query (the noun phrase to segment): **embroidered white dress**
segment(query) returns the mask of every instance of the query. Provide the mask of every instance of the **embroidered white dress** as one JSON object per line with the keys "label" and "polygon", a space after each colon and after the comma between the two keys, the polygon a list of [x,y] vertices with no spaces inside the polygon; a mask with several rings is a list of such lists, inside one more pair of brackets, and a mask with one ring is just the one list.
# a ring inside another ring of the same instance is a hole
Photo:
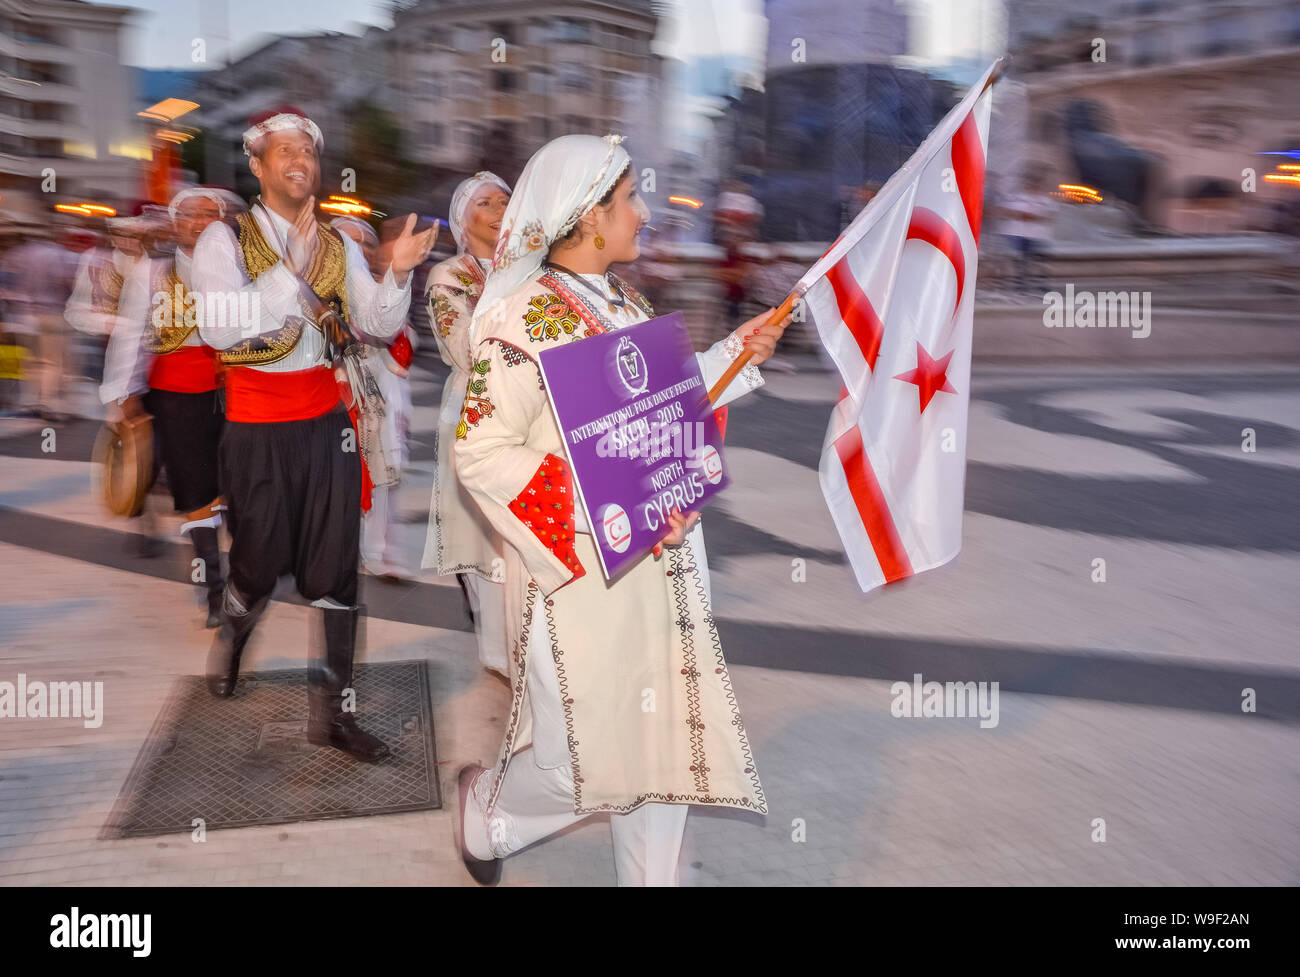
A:
{"label": "embroidered white dress", "polygon": [[468,330],[489,262],[464,252],[440,263],[431,271],[426,292],[430,322],[442,359],[452,369],[444,387],[436,435],[436,468],[422,565],[441,574],[462,573],[475,618],[480,663],[504,675],[507,671],[504,598],[504,560],[500,537],[458,480],[453,463],[452,452],[467,396],[474,396],[469,387],[480,377],[473,369]]}
{"label": "embroidered white dress", "polygon": [[[455,454],[459,478],[506,541],[507,630],[511,655],[512,706],[496,768],[475,782],[476,805],[485,817],[512,825],[507,774],[515,754],[531,743],[530,766],[563,770],[565,790],[571,782],[573,816],[600,811],[626,813],[649,803],[717,805],[766,812],[765,800],[713,620],[702,526],[697,523],[680,546],[665,549],[662,558],[646,557],[609,585],[603,580],[592,538],[575,520],[573,495],[560,433],[551,412],[536,363],[539,350],[646,320],[651,311],[629,287],[621,307],[604,277],[552,274],[518,288],[482,326],[474,355],[483,383],[476,402],[467,402]],[[706,383],[714,383],[744,347],[735,333],[697,357]],[[758,370],[750,365],[729,385],[717,407],[762,384]],[[522,837],[492,849],[499,854],[529,840]],[[554,831],[554,822],[532,820]]]}

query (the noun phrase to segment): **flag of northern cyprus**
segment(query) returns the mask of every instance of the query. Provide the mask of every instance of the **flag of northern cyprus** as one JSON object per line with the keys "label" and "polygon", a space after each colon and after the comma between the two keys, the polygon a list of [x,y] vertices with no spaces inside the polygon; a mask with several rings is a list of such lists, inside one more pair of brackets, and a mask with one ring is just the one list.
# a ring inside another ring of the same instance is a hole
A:
{"label": "flag of northern cyprus", "polygon": [[821,488],[862,591],[948,563],[961,547],[973,312],[985,169],[993,66],[866,206],[826,254],[796,285],[841,376],[842,388],[827,431],[819,469]]}

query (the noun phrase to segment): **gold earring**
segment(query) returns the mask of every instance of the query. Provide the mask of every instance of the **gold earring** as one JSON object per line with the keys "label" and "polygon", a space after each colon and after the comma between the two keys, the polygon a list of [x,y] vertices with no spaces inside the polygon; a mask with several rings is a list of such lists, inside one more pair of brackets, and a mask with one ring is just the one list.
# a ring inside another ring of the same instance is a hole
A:
{"label": "gold earring", "polygon": [[594,243],[595,247],[599,250],[604,248],[606,243],[604,238],[598,232],[595,236]]}

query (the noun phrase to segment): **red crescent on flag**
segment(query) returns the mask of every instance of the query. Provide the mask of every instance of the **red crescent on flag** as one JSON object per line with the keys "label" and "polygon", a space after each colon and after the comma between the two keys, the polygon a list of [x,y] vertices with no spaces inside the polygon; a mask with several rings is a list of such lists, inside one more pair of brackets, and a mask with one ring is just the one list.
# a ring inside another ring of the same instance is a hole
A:
{"label": "red crescent on flag", "polygon": [[925,208],[918,207],[913,211],[907,234],[909,240],[919,240],[932,246],[950,260],[956,276],[958,290],[954,310],[954,316],[960,303],[964,288],[965,271],[964,254],[959,236],[953,227],[937,214]]}

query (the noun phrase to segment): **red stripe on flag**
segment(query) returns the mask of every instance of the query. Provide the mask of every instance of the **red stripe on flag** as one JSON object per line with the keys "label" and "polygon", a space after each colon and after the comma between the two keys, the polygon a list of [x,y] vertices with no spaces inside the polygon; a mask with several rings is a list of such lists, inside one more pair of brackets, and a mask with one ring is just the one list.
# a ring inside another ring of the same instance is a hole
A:
{"label": "red stripe on flag", "polygon": [[890,582],[912,575],[913,570],[869,460],[864,451],[859,427],[855,423],[852,428],[835,440],[835,447],[846,477],[849,490],[886,580]]}
{"label": "red stripe on flag", "polygon": [[980,237],[985,169],[985,157],[973,109],[954,135],[951,146],[951,158],[958,187],[973,238],[978,246]]}
{"label": "red stripe on flag", "polygon": [[840,316],[855,339],[869,368],[873,371],[883,337],[883,325],[870,302],[849,269],[846,256],[828,270],[827,277],[834,291]]}
{"label": "red stripe on flag", "polygon": [[964,289],[964,253],[959,236],[954,228],[933,211],[918,207],[913,211],[906,238],[920,240],[933,246],[948,258],[953,267],[956,277],[958,290],[954,310],[959,306]]}

